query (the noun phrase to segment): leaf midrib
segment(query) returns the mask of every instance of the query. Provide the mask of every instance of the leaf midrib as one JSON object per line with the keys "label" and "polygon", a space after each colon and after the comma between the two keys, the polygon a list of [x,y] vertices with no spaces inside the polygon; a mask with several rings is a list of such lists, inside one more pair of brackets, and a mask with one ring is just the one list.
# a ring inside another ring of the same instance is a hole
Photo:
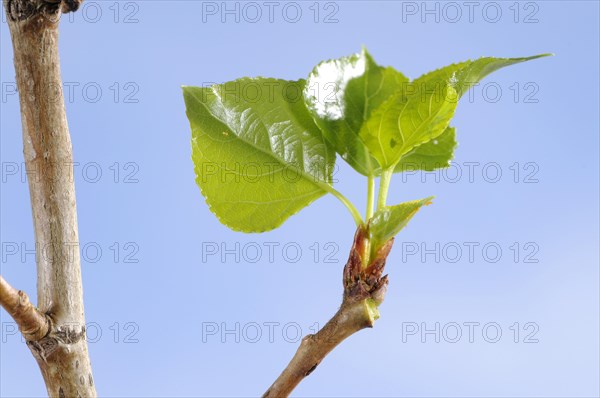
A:
{"label": "leaf midrib", "polygon": [[[331,192],[332,187],[328,183],[318,180],[318,178],[307,173],[306,173],[302,167],[300,170],[300,175],[306,180],[315,185],[325,192]],[[245,144],[262,153],[274,159],[279,163],[283,165],[289,164],[273,154],[261,148],[254,145],[250,142],[244,139],[237,134],[233,134],[236,138]],[[194,99],[201,104],[211,116],[226,126],[228,126],[227,122],[223,121],[223,120],[212,113],[205,103],[198,99],[198,98],[192,90],[191,94]],[[224,106],[221,100],[221,105]]]}

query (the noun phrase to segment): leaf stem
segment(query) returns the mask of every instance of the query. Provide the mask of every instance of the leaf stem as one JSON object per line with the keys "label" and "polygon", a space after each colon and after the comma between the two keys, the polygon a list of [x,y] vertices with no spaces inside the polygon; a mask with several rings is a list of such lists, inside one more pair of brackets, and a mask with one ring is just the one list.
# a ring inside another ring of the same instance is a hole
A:
{"label": "leaf stem", "polygon": [[334,196],[342,202],[350,212],[355,222],[357,227],[363,225],[364,222],[360,213],[357,209],[345,196],[328,184],[322,184],[323,188]]}
{"label": "leaf stem", "polygon": [[380,181],[380,185],[378,198],[377,211],[386,206],[387,196],[391,179],[393,172],[393,167],[383,171],[381,175]]}
{"label": "leaf stem", "polygon": [[375,189],[375,178],[371,173],[368,177],[368,190],[367,201],[366,218],[367,223],[373,215],[374,211]]}

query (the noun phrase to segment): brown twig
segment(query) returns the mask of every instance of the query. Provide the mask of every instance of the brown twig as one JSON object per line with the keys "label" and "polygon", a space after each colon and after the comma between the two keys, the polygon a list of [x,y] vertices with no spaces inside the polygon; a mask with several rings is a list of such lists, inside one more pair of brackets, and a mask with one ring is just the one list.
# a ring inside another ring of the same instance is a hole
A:
{"label": "brown twig", "polygon": [[356,233],[348,261],[345,266],[343,276],[344,292],[342,304],[337,312],[325,326],[316,334],[306,336],[302,341],[296,353],[288,365],[263,396],[264,398],[287,397],[300,382],[311,373],[334,348],[351,335],[365,328],[373,327],[375,321],[378,317],[377,307],[383,301],[388,283],[387,275],[382,276],[386,260],[393,244],[393,238],[389,241],[376,253],[375,257],[368,265],[364,267],[363,256],[365,252],[366,231],[360,226]]}
{"label": "brown twig", "polygon": [[29,300],[29,298],[25,292],[15,289],[0,275],[0,304],[15,321],[24,337],[28,341],[36,341],[40,340],[47,335],[50,327],[50,319],[33,305]]}

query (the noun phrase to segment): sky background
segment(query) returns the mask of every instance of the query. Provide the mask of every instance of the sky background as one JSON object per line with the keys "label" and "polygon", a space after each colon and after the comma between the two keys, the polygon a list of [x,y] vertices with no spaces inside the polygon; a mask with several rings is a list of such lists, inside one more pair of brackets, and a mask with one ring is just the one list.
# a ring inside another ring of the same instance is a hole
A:
{"label": "sky background", "polygon": [[[227,3],[229,15],[221,2],[181,1],[87,1],[78,13],[62,16],[60,51],[74,155],[88,337],[97,390],[101,397],[182,396],[257,396],[263,393],[291,358],[300,338],[326,323],[341,302],[341,273],[354,233],[353,221],[344,207],[332,197],[323,197],[270,233],[245,235],[223,227],[209,210],[194,181],[190,137],[180,86],[226,81],[247,75],[302,79],[320,60],[350,55],[365,45],[379,64],[393,66],[412,78],[443,65],[482,56],[525,56],[552,51],[556,56],[513,66],[493,74],[461,101],[454,121],[459,141],[454,166],[445,173],[396,175],[387,201],[394,203],[435,195],[434,204],[422,210],[399,236],[387,264],[391,283],[376,328],[359,332],[343,343],[294,391],[296,396],[333,396],[496,397],[503,396],[586,397],[599,396],[599,7],[597,1],[475,2],[473,7],[458,3],[381,1],[275,2],[272,17],[265,3]],[[4,18],[0,27],[1,133],[1,275],[36,300],[34,242],[27,183],[23,176],[21,130],[9,33]],[[1,310],[0,394],[8,398],[46,395],[37,366],[5,311]],[[336,188],[364,209],[366,180],[340,161]]]}

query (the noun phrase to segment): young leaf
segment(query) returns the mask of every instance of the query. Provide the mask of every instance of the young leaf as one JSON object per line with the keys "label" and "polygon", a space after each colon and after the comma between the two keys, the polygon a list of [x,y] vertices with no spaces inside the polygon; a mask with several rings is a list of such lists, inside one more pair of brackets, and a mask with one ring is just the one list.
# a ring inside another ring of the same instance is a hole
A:
{"label": "young leaf", "polygon": [[[456,90],[457,100],[486,76],[495,71],[504,67],[546,56],[551,54],[541,54],[536,56],[517,58],[500,58],[486,57],[471,61],[467,61],[447,66],[426,74],[411,82],[407,89],[408,95],[422,98],[426,98],[429,93],[438,91],[450,84]],[[453,156],[453,152],[456,146],[454,131],[446,130],[447,137],[440,135],[437,139],[439,146],[431,141],[425,143],[406,154],[395,168],[395,172],[400,172],[408,170],[425,170],[430,171],[436,168],[447,167]]]}
{"label": "young leaf", "polygon": [[445,131],[437,137],[422,145],[416,147],[410,152],[403,156],[395,168],[395,172],[415,171],[418,170],[432,171],[436,169],[448,167],[453,157],[454,151],[457,145],[455,130],[453,127],[447,127]]}
{"label": "young leaf", "polygon": [[459,98],[485,77],[496,70],[515,64],[551,55],[553,54],[541,54],[535,56],[515,58],[505,58],[483,57],[476,60],[470,60],[459,63],[446,66],[423,75],[412,82],[411,84],[413,91],[426,92],[435,90],[440,86],[444,86],[451,83],[455,89]]}
{"label": "young leaf", "polygon": [[396,165],[402,156],[419,146],[435,138],[444,132],[454,114],[457,103],[455,90],[451,85],[437,87],[432,91],[407,95],[406,88],[391,97],[377,109],[373,113],[366,123],[360,133],[361,137],[384,170]]}
{"label": "young leaf", "polygon": [[385,207],[377,211],[369,221],[368,228],[371,244],[371,253],[374,254],[383,244],[396,235],[399,231],[405,227],[410,220],[422,206],[430,204],[433,197],[429,197],[424,199],[411,201],[392,206]]}
{"label": "young leaf", "polygon": [[276,228],[292,215],[333,188],[329,186],[336,154],[327,145],[301,99],[305,81],[290,81],[262,78],[244,78],[208,88],[183,87],[186,111],[192,130],[192,156],[195,167],[196,180],[211,209],[224,224],[235,230],[247,232],[260,232]]}
{"label": "young leaf", "polygon": [[368,147],[359,135],[360,130],[373,111],[409,81],[406,77],[391,67],[384,68],[376,64],[369,53],[364,48],[361,53],[338,59],[326,61],[317,65],[309,75],[304,92],[304,97],[307,107],[326,138],[337,152],[356,170],[364,175],[378,175],[381,171],[379,164],[371,155]]}

